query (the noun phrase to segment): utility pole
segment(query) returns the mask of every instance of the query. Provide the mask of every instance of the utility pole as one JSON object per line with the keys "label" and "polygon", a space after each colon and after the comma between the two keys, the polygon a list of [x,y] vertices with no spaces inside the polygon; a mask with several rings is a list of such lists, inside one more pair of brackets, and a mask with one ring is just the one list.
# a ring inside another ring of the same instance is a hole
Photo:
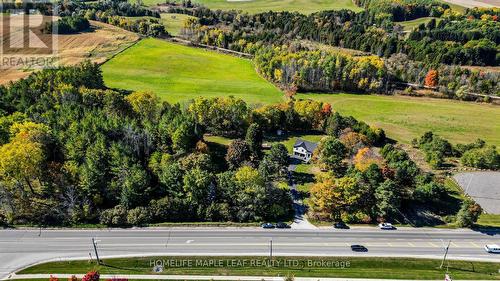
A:
{"label": "utility pole", "polygon": [[92,241],[96,257],[96,259],[99,266],[101,263],[101,261],[100,261],[97,249],[97,244],[96,246],[97,241],[93,238],[92,237]]}
{"label": "utility pole", "polygon": [[270,260],[272,260],[273,256],[273,247],[272,249],[273,245],[272,244],[273,242],[271,237],[270,242]]}
{"label": "utility pole", "polygon": [[445,262],[448,252],[451,241],[450,239],[448,242],[448,244],[445,248],[445,251],[442,262],[440,266],[440,268],[441,270]]}

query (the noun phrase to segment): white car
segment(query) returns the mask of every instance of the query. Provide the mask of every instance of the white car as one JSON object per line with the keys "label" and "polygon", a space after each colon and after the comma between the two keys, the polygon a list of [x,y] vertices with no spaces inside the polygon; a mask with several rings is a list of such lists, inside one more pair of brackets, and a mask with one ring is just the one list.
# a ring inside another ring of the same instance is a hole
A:
{"label": "white car", "polygon": [[396,229],[391,223],[381,223],[378,225],[380,229],[387,230],[391,230]]}
{"label": "white car", "polygon": [[500,253],[500,246],[499,246],[495,244],[491,244],[489,245],[485,245],[484,248],[486,251],[486,252],[491,253]]}

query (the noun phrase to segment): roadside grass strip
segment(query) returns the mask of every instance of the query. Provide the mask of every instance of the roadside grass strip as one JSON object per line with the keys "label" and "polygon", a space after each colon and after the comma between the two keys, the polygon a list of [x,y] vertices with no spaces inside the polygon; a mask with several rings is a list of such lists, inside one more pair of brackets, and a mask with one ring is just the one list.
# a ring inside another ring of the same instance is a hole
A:
{"label": "roadside grass strip", "polygon": [[[33,266],[20,271],[15,275],[15,279],[31,279],[38,276],[44,278],[51,274],[55,276],[66,274],[83,274],[94,269],[105,275],[127,275],[131,279],[140,279],[133,276],[138,275],[148,275],[179,276],[182,281],[186,274],[197,280],[207,280],[198,276],[208,276],[212,279],[217,280],[217,276],[235,277],[230,280],[240,280],[240,276],[278,277],[291,276],[297,277],[322,278],[369,278],[415,280],[443,280],[447,270],[453,276],[454,280],[500,280],[500,263],[490,262],[448,260],[442,269],[439,268],[442,260],[432,259],[367,257],[275,257],[271,259],[264,257],[140,257],[136,258],[118,258],[102,260],[103,265],[98,265],[87,260],[50,262]],[[23,275],[25,274],[45,274],[43,275]],[[157,279],[144,277],[142,279]]]}

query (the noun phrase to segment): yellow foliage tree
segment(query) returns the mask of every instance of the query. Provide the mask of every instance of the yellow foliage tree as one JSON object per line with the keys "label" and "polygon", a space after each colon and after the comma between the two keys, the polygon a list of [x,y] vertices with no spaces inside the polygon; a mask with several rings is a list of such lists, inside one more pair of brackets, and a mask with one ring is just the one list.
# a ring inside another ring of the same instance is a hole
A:
{"label": "yellow foliage tree", "polygon": [[356,168],[361,171],[365,171],[370,165],[375,164],[379,166],[383,163],[383,161],[381,157],[377,155],[374,151],[367,147],[360,149],[359,150],[354,158],[354,163]]}

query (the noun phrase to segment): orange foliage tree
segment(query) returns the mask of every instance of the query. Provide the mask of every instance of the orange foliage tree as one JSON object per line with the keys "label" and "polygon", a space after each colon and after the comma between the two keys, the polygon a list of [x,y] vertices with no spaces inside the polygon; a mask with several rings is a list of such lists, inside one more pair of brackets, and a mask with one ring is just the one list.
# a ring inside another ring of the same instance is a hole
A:
{"label": "orange foliage tree", "polygon": [[430,70],[429,70],[425,78],[425,86],[430,87],[436,87],[438,84],[438,74],[437,70],[432,69]]}

